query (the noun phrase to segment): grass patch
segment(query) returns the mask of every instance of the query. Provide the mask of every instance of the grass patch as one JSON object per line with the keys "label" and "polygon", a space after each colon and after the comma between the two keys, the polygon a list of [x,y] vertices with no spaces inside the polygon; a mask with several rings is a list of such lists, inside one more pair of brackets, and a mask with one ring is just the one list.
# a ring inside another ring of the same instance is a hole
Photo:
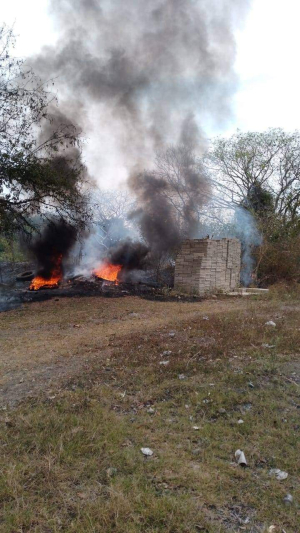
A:
{"label": "grass patch", "polygon": [[[182,312],[167,323],[143,330],[137,328],[110,336],[108,357],[101,358],[98,339],[91,336],[80,356],[93,354],[88,367],[83,368],[59,389],[22,402],[17,408],[4,411],[1,420],[0,524],[2,532],[82,532],[159,533],[266,531],[273,524],[289,533],[300,531],[298,505],[300,500],[299,471],[299,310],[294,300],[287,308],[286,300],[273,297],[267,301],[247,300],[240,309],[213,314],[206,320],[200,307],[189,319]],[[234,451],[239,448],[245,452],[249,467],[243,470],[234,463]],[[279,468],[290,473],[281,483],[269,475],[270,468]],[[139,448],[148,446],[154,451],[153,457],[145,458]],[[293,495],[294,503],[287,507],[282,500],[287,492]],[[265,322],[271,319],[276,322],[276,328],[266,328]],[[167,365],[159,365],[162,360],[169,361]]]}

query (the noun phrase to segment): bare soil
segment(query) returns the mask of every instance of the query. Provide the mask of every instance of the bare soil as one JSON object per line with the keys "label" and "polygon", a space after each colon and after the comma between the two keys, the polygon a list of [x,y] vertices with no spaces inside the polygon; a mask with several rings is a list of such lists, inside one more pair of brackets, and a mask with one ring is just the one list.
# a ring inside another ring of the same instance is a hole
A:
{"label": "bare soil", "polygon": [[62,386],[82,371],[87,371],[92,360],[105,359],[109,356],[113,342],[139,332],[154,331],[165,326],[179,328],[181,323],[198,317],[216,315],[247,308],[248,302],[240,298],[218,300],[212,299],[199,302],[164,302],[151,301],[137,297],[130,296],[121,299],[117,298],[110,299],[95,297],[60,299],[24,304],[23,307],[0,315],[0,332],[1,344],[0,367],[0,406],[13,405],[26,397],[42,391],[48,393]]}

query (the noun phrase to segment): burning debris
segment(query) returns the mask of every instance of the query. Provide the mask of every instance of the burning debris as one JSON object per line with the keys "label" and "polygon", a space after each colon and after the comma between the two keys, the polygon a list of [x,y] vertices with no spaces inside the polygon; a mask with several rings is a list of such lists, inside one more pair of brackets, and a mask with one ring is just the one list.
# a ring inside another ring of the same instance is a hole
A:
{"label": "burning debris", "polygon": [[93,271],[93,275],[98,278],[109,281],[113,282],[118,283],[118,276],[122,269],[122,265],[114,265],[107,262],[103,262],[98,268]]}
{"label": "burning debris", "polygon": [[39,275],[35,276],[30,285],[29,290],[36,290],[48,288],[56,288],[58,287],[63,275],[62,268],[62,253],[56,257],[53,257],[53,262],[54,266],[49,275],[49,279],[43,275]]}
{"label": "burning debris", "polygon": [[76,240],[77,232],[76,228],[63,220],[57,221],[51,221],[40,238],[36,239],[34,243],[30,245],[30,250],[31,254],[36,261],[38,266],[36,275],[30,285],[29,289],[34,291],[46,288],[57,288],[63,277],[63,262],[67,257]]}

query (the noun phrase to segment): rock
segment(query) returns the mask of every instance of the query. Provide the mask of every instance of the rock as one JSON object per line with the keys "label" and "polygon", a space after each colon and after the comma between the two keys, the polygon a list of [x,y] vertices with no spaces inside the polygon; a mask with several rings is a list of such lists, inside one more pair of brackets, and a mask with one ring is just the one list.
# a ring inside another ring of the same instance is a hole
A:
{"label": "rock", "polygon": [[186,379],[186,376],[183,374],[179,374],[178,377],[178,379],[182,380]]}
{"label": "rock", "polygon": [[249,388],[254,388],[254,384],[251,382],[248,383]]}
{"label": "rock", "polygon": [[206,316],[201,317],[204,319],[202,320],[209,320],[209,318],[210,317]]}
{"label": "rock", "polygon": [[218,412],[220,413],[218,414],[226,414],[226,409],[222,408],[220,408]]}
{"label": "rock", "polygon": [[247,463],[244,452],[243,451],[238,449],[235,453],[235,457],[236,461],[240,466],[245,467],[247,466]]}
{"label": "rock", "polygon": [[109,467],[106,471],[107,477],[109,478],[114,477],[117,473],[117,469],[113,467]]}
{"label": "rock", "polygon": [[171,350],[167,350],[163,352],[162,355],[163,356],[168,356],[172,354],[172,351]]}
{"label": "rock", "polygon": [[193,426],[193,429],[197,431],[200,429],[198,426]]}
{"label": "rock", "polygon": [[175,332],[170,332],[169,335],[169,337],[173,338],[174,336],[175,338]]}
{"label": "rock", "polygon": [[275,476],[277,480],[281,481],[286,479],[288,477],[288,473],[275,468],[276,469],[271,469],[269,472],[270,475]]}
{"label": "rock", "polygon": [[276,323],[275,322],[270,320],[271,321],[268,321],[264,324],[267,326],[276,327]]}
{"label": "rock", "polygon": [[169,364],[169,360],[162,360],[164,361],[160,361],[159,364],[165,366],[167,366]]}
{"label": "rock", "polygon": [[276,345],[271,345],[263,343],[262,346],[262,347],[271,349],[276,347],[274,346]]}
{"label": "rock", "polygon": [[153,455],[153,451],[150,448],[146,447],[145,448],[141,448],[141,452],[142,452],[144,456],[151,456]]}
{"label": "rock", "polygon": [[237,423],[239,424],[243,424],[245,422],[241,419],[239,419]]}
{"label": "rock", "polygon": [[293,497],[292,495],[288,493],[283,499],[284,503],[287,505],[291,505],[293,502]]}

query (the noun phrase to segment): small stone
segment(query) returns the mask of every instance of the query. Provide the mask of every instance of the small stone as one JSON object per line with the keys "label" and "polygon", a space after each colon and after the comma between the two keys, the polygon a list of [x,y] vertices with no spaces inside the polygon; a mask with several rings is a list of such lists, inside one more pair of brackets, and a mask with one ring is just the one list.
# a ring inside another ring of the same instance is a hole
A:
{"label": "small stone", "polygon": [[147,413],[152,414],[156,413],[155,412],[155,409],[151,407],[147,409]]}
{"label": "small stone", "polygon": [[142,452],[144,456],[149,456],[149,457],[153,455],[153,451],[150,448],[146,447],[145,448],[141,448],[141,452]]}
{"label": "small stone", "polygon": [[163,352],[162,355],[163,356],[168,356],[172,354],[172,351],[168,350],[167,350]]}
{"label": "small stone", "polygon": [[275,322],[270,320],[271,321],[268,321],[264,324],[267,326],[276,327],[276,323]]}
{"label": "small stone", "polygon": [[169,364],[169,360],[162,360],[164,361],[160,361],[159,364],[165,366],[167,366]]}
{"label": "small stone", "polygon": [[270,345],[265,343],[261,345],[263,346],[262,347],[271,349],[276,347],[274,346],[276,345]]}
{"label": "small stone", "polygon": [[224,408],[220,408],[218,412],[220,413],[218,414],[226,414],[226,409]]}
{"label": "small stone", "polygon": [[293,497],[292,495],[288,493],[283,499],[284,503],[287,505],[291,505],[293,502]]}
{"label": "small stone", "polygon": [[239,424],[243,424],[245,422],[241,419],[239,419],[237,423]]}
{"label": "small stone", "polygon": [[275,468],[276,469],[271,469],[269,472],[270,475],[275,476],[277,480],[281,481],[286,479],[288,477],[288,473]]}
{"label": "small stone", "polygon": [[193,429],[197,431],[200,429],[198,426],[193,426]]}
{"label": "small stone", "polygon": [[175,332],[170,332],[169,335],[169,337],[173,338],[174,336],[175,338]]}
{"label": "small stone", "polygon": [[183,374],[179,374],[178,377],[178,379],[182,380],[186,379],[186,376]]}
{"label": "small stone", "polygon": [[113,467],[109,467],[106,471],[107,477],[109,478],[114,477],[117,473],[117,469]]}
{"label": "small stone", "polygon": [[254,388],[254,384],[250,381],[248,384],[248,385],[250,388]]}

